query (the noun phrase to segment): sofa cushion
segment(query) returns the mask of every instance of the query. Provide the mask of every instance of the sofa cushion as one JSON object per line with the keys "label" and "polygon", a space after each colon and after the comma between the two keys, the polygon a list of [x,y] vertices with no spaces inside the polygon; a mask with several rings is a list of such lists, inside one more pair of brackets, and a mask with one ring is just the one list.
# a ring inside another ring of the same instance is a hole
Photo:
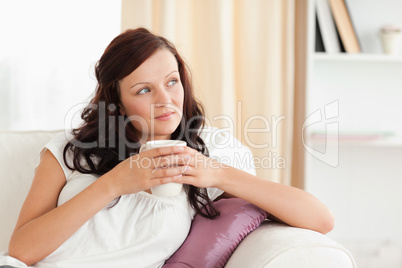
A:
{"label": "sofa cushion", "polygon": [[7,250],[9,240],[17,220],[19,212],[29,190],[34,174],[34,170],[39,162],[39,154],[44,145],[55,135],[62,131],[8,131],[6,132],[0,132],[0,220],[0,247],[0,251]]}
{"label": "sofa cushion", "polygon": [[195,268],[202,267],[206,268],[211,267],[224,267],[227,261],[242,239],[261,224],[268,215],[265,211],[239,198],[231,198],[229,199],[222,199],[215,202],[216,207],[222,213],[219,217],[213,220],[208,219],[196,214],[190,232],[187,238],[180,248],[173,254],[163,267],[165,268],[170,267],[193,267]]}

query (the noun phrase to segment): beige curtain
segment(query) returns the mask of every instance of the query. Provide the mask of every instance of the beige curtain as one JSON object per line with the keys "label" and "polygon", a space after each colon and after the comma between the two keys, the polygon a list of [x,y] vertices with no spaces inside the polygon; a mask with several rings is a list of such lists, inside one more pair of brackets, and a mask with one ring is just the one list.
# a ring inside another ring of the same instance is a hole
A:
{"label": "beige curtain", "polygon": [[[192,71],[196,94],[206,108],[209,124],[229,130],[241,141],[251,149],[253,153],[258,176],[276,182],[299,185],[303,178],[303,152],[299,152],[293,145],[298,138],[298,131],[294,131],[295,117],[300,111],[295,111],[295,81],[296,73],[295,36],[296,0],[127,0],[122,0],[122,30],[143,26],[155,33],[166,37],[174,43],[187,61]],[[297,174],[292,174],[292,166],[297,169]]]}

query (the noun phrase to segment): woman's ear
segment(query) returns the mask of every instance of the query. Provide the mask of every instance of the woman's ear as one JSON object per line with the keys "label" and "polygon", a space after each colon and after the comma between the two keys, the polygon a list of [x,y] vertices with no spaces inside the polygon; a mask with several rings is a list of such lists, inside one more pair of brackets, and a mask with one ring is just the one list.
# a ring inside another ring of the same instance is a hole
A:
{"label": "woman's ear", "polygon": [[125,116],[126,114],[124,110],[121,105],[118,106],[119,112],[119,113],[121,116]]}
{"label": "woman's ear", "polygon": [[123,106],[121,102],[121,97],[120,90],[119,81],[115,81],[115,86],[118,96],[119,100],[118,103],[118,107],[117,105],[119,112],[119,113],[121,116],[125,116],[126,114],[123,108]]}

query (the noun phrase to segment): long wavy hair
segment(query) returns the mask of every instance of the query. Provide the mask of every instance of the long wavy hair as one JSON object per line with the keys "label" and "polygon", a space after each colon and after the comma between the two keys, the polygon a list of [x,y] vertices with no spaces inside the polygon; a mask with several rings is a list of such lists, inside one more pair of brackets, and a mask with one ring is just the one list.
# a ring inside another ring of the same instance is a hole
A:
{"label": "long wavy hair", "polygon": [[[205,124],[203,106],[194,97],[192,84],[188,67],[171,42],[164,38],[153,34],[143,27],[124,32],[112,40],[95,66],[95,72],[98,84],[94,96],[81,115],[83,122],[80,127],[72,130],[74,138],[68,142],[64,149],[64,161],[69,168],[85,174],[94,174],[100,176],[108,172],[125,159],[139,152],[140,143],[138,133],[128,119],[120,115],[119,108],[121,104],[117,82],[130,74],[159,49],[166,49],[172,53],[177,60],[180,77],[184,90],[183,116],[178,127],[171,135],[171,139],[186,141],[188,146],[208,156],[208,150],[199,135],[201,129]],[[219,212],[213,205],[205,188],[200,188],[190,185],[184,185],[189,202],[195,211],[204,217],[212,219],[218,216]],[[71,152],[73,156],[73,161],[67,161],[67,156]]]}

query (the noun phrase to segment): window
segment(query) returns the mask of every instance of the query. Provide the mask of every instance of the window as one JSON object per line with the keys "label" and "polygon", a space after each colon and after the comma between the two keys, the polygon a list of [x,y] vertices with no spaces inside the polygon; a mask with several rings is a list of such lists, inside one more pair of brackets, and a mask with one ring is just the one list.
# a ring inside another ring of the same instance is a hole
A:
{"label": "window", "polygon": [[0,0],[0,130],[60,129],[67,127],[76,126],[76,122],[71,123],[71,113],[78,106],[88,102],[96,86],[94,71],[95,64],[110,41],[120,33],[121,9],[121,1],[99,0],[33,0]]}

